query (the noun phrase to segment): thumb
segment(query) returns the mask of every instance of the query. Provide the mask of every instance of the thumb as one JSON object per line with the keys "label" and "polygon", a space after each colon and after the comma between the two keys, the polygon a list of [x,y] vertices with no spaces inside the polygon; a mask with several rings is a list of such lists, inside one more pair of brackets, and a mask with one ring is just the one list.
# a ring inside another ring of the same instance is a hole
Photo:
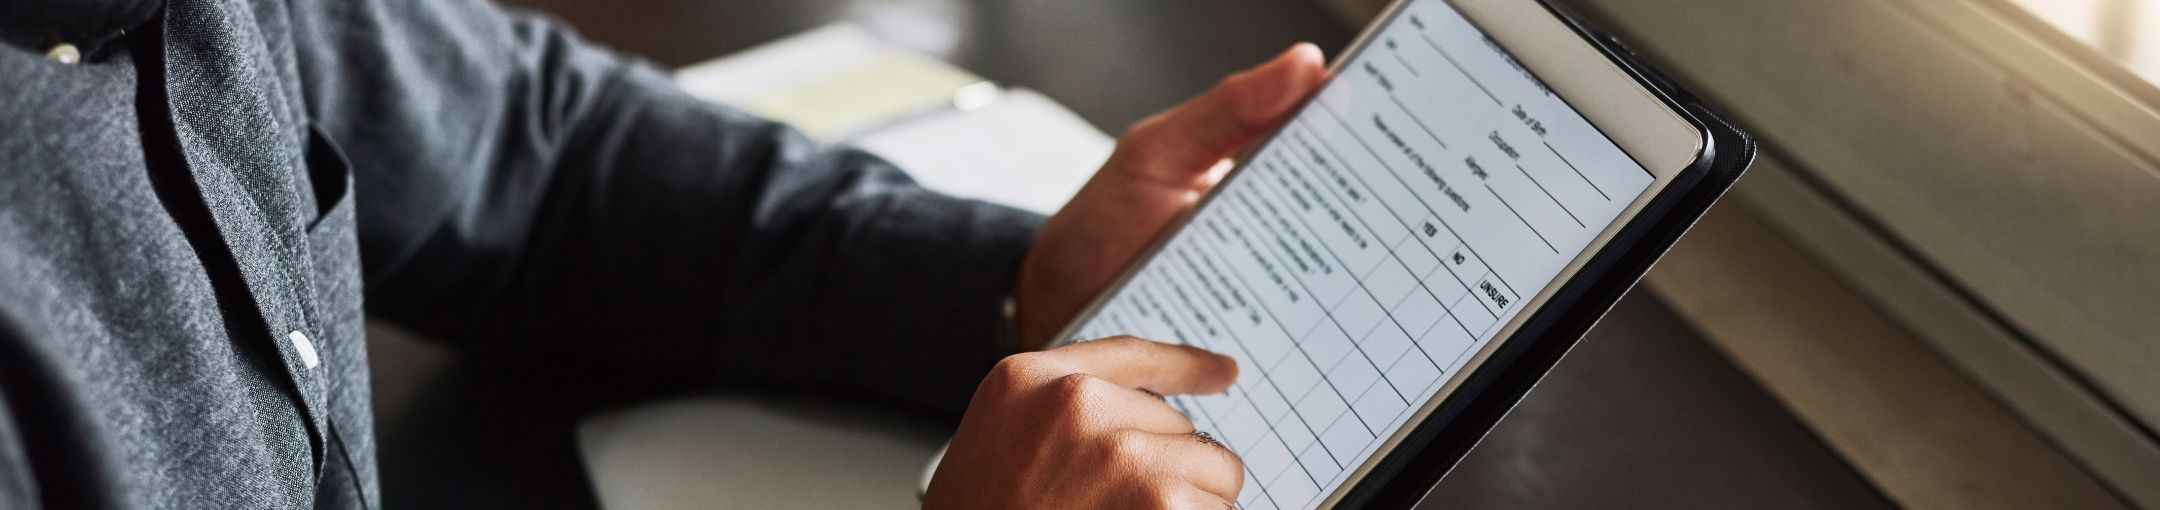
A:
{"label": "thumb", "polygon": [[1219,161],[1273,129],[1323,82],[1326,74],[1323,52],[1310,43],[1298,43],[1265,64],[1231,76],[1202,95],[1138,123],[1119,141],[1118,153],[1129,164],[1117,165],[1150,180],[1183,185],[1199,180]]}

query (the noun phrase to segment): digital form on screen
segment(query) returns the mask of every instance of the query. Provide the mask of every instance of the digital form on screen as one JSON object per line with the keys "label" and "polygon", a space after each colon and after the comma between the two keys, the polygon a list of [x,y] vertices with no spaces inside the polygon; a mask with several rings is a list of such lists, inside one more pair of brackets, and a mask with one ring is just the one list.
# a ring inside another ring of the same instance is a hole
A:
{"label": "digital form on screen", "polygon": [[1074,341],[1121,335],[1194,345],[1237,358],[1241,376],[1225,394],[1170,397],[1170,403],[1239,454],[1249,472],[1237,503],[1244,508],[1304,508],[1321,504],[1449,381],[1654,182],[1654,177],[1520,66],[1446,2],[1428,1],[1408,4],[1328,86],[1277,135],[1069,338]]}

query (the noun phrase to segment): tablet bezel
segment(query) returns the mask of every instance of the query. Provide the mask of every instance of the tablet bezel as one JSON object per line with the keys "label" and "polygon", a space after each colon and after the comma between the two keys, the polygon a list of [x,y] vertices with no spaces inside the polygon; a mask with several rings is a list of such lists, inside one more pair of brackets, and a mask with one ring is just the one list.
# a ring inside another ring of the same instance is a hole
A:
{"label": "tablet bezel", "polygon": [[[1462,371],[1455,375],[1349,479],[1321,501],[1323,507],[1364,499],[1376,489],[1369,482],[1377,466],[1404,460],[1397,450],[1444,406],[1474,397],[1478,389],[1463,389],[1484,374],[1494,354],[1518,340],[1515,336],[1527,325],[1549,315],[1545,308],[1628,227],[1642,221],[1659,197],[1669,195],[1688,169],[1701,167],[1709,142],[1709,133],[1668,99],[1539,0],[1396,0],[1341,54],[1330,67],[1330,81],[1341,75],[1340,70],[1370,46],[1375,35],[1399,18],[1410,5],[1425,2],[1447,3],[1552,90],[1654,177],[1655,181],[1530,302],[1525,312],[1513,317]],[[1053,339],[1061,343],[1086,323],[1202,209],[1213,203],[1213,190],[1192,209],[1167,226],[1137,258]],[[1252,155],[1279,137],[1279,130],[1237,158],[1238,165],[1222,182],[1237,178]]]}

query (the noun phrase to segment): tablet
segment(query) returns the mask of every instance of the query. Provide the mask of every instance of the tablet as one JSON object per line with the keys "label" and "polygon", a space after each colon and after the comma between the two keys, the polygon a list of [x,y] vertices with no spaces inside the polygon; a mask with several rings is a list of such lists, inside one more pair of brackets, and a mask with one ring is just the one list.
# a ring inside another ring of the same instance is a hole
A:
{"label": "tablet", "polygon": [[1660,198],[1681,195],[1691,174],[1705,171],[1711,136],[1702,123],[1603,44],[1538,0],[1402,0],[1393,5],[1334,66],[1332,79],[1273,135],[1241,157],[1239,166],[1059,336],[1065,343],[1122,335],[1193,345],[1237,358],[1241,375],[1225,394],[1169,397],[1169,403],[1239,454],[1248,471],[1237,503],[1244,508],[1330,507],[1376,490],[1391,458],[1398,467],[1432,443],[1409,440],[1459,415],[1438,412],[1493,389],[1467,386],[1480,374],[1503,370],[1497,358],[1536,317],[1557,317],[1575,302],[1567,291],[1610,276],[1598,262],[1625,253],[1630,226],[1657,222]]}

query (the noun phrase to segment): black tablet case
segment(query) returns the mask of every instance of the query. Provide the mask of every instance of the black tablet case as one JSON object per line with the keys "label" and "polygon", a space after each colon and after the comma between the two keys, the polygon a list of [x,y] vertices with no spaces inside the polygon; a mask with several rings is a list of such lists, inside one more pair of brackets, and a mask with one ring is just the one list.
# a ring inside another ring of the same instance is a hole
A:
{"label": "black tablet case", "polygon": [[1729,189],[1755,157],[1756,143],[1748,133],[1722,119],[1695,96],[1674,85],[1616,39],[1546,1],[1539,1],[1706,134],[1704,153],[1573,278],[1533,315],[1438,408],[1346,495],[1339,508],[1408,508],[1418,503],[1567,352],[1628,292],[1666,251]]}

